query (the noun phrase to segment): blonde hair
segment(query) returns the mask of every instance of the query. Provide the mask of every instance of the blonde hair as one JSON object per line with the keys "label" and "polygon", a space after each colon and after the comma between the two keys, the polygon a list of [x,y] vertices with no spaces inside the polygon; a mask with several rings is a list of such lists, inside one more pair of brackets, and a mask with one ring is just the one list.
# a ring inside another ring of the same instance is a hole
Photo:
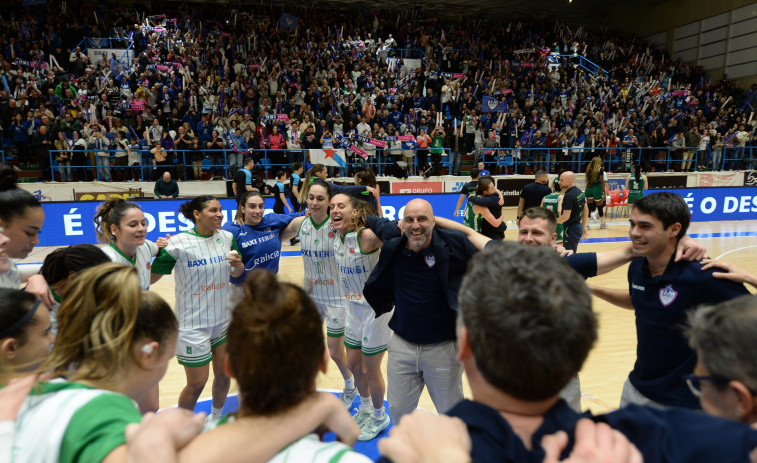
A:
{"label": "blonde hair", "polygon": [[[39,369],[40,373],[50,371],[75,381],[83,379],[100,380],[113,377],[132,363],[136,363],[133,346],[143,338],[150,338],[161,343],[172,333],[177,332],[178,324],[170,308],[160,297],[141,290],[137,272],[134,267],[113,263],[107,263],[85,270],[76,276],[62,295],[63,302],[58,311],[58,335],[53,349],[47,359]],[[73,372],[69,371],[73,364],[77,369]]]}
{"label": "blonde hair", "polygon": [[298,198],[298,203],[306,203],[309,191],[310,185],[316,179],[320,179],[316,175],[316,173],[320,173],[326,169],[326,165],[320,164],[314,164],[307,172],[303,181],[302,182],[302,186],[299,193]]}

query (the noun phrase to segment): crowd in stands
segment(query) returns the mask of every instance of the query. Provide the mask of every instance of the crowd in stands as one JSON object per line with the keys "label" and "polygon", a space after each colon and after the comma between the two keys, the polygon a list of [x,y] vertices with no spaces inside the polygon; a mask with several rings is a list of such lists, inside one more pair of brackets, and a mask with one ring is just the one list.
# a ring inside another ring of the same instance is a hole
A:
{"label": "crowd in stands", "polygon": [[[305,149],[347,148],[348,164],[382,164],[381,174],[442,173],[442,153],[448,154],[450,174],[459,174],[460,155],[471,153],[502,174],[514,162],[555,172],[557,165],[579,171],[596,153],[601,155],[609,171],[622,171],[638,158],[649,171],[753,168],[754,118],[750,115],[757,100],[757,84],[748,90],[726,79],[714,81],[697,66],[668,58],[666,53],[639,40],[609,31],[575,30],[566,25],[501,19],[447,21],[410,12],[346,11],[339,13],[316,6],[287,8],[262,6],[246,10],[220,10],[212,5],[184,5],[162,10],[53,5],[25,7],[15,0],[5,7],[0,68],[0,123],[5,156],[41,164],[44,180],[151,180],[182,164],[178,178],[197,179],[232,175],[250,150],[258,165],[276,170],[298,160],[307,162]],[[116,53],[91,61],[83,48],[99,44],[102,37],[119,38],[108,43],[132,44],[129,61]],[[413,69],[397,60],[413,49],[421,67]],[[601,67],[592,72],[565,55],[582,56]],[[492,113],[490,97],[500,104]]]}

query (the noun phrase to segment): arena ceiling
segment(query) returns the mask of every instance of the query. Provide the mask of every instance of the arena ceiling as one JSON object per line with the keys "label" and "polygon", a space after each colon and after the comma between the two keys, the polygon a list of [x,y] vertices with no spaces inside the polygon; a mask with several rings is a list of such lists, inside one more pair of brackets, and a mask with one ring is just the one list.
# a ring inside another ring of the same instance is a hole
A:
{"label": "arena ceiling", "polygon": [[[402,11],[420,9],[425,17],[458,15],[479,18],[498,16],[505,18],[513,17],[546,20],[558,19],[570,24],[606,25],[620,0],[537,0],[432,0],[418,1],[396,0],[366,0],[362,1],[342,0],[312,0],[310,4],[329,6],[343,10],[368,9]],[[663,3],[667,0],[622,0],[622,4],[636,6],[642,9],[647,6]],[[269,3],[264,0],[241,0],[244,5],[252,4]],[[302,1],[293,3],[301,7],[309,4]],[[640,17],[644,16],[641,9]],[[277,1],[278,6],[283,3]]]}

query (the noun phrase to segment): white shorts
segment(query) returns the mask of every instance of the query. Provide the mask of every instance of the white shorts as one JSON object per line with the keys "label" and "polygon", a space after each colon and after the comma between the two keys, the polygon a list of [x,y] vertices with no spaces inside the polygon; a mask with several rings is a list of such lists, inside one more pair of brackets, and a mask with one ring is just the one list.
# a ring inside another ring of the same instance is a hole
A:
{"label": "white shorts", "polygon": [[369,356],[379,354],[387,350],[389,340],[391,339],[392,332],[388,325],[390,318],[392,317],[393,311],[384,314],[377,318],[375,317],[375,313],[369,305],[361,305],[349,303],[346,309],[346,319],[344,333],[344,342],[346,347],[352,349],[360,349],[364,355]]}
{"label": "white shorts", "polygon": [[332,337],[340,337],[344,336],[346,315],[344,304],[326,303],[315,301],[321,315],[321,318],[326,320],[327,336]]}
{"label": "white shorts", "polygon": [[176,349],[176,355],[179,364],[189,367],[198,367],[206,365],[213,360],[212,349],[226,342],[229,323],[228,321],[224,323],[213,327],[203,328],[185,329],[179,328]]}

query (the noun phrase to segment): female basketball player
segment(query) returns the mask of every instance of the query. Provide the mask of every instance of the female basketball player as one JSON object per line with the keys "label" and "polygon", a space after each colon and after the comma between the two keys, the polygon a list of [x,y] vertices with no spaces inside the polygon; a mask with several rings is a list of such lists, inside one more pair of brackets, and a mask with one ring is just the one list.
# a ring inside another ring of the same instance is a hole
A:
{"label": "female basketball player", "polygon": [[155,242],[145,239],[148,227],[146,218],[139,205],[120,198],[111,198],[100,206],[94,218],[95,229],[99,241],[108,244],[101,249],[114,262],[136,267],[140,280],[141,289],[148,290],[150,286],[150,270],[152,259],[157,256],[159,250],[168,244],[167,238],[161,237]]}
{"label": "female basketball player", "polygon": [[604,171],[602,165],[602,161],[599,156],[595,156],[587,167],[586,172],[586,186],[585,195],[590,214],[593,216],[594,211],[598,209],[599,218],[601,222],[600,229],[607,229],[603,209],[605,201],[605,197],[606,183],[604,177]]}
{"label": "female basketball player", "polygon": [[355,377],[356,386],[361,397],[361,406],[355,418],[361,428],[360,440],[369,440],[374,438],[389,425],[390,419],[383,406],[385,383],[380,367],[383,356],[392,333],[388,326],[391,312],[375,318],[375,313],[363,296],[363,288],[378,260],[381,241],[370,229],[365,228],[366,217],[376,212],[366,203],[346,194],[337,194],[332,198],[330,215],[332,226],[338,235],[335,240],[334,253],[338,271],[338,281],[342,295],[346,302],[345,342],[349,367]]}
{"label": "female basketball player", "polygon": [[237,213],[237,219],[233,222],[228,222],[221,228],[233,236],[241,251],[242,261],[244,265],[244,273],[236,277],[230,278],[235,288],[241,287],[247,274],[255,268],[263,268],[274,273],[278,272],[282,243],[296,236],[301,223],[304,218],[303,214],[292,215],[275,213],[264,215],[265,209],[264,199],[259,191],[253,190],[244,193],[240,198]]}
{"label": "female basketball player", "polygon": [[310,184],[307,203],[311,215],[303,220],[299,230],[301,249],[304,266],[304,288],[313,299],[326,321],[327,331],[327,345],[330,356],[337,366],[345,381],[345,385],[341,399],[346,407],[350,409],[357,394],[354,378],[349,369],[344,345],[345,309],[345,301],[340,292],[338,281],[338,271],[334,257],[334,241],[336,234],[332,229],[329,214],[329,203],[332,196],[330,186],[321,179],[317,179]]}
{"label": "female basketball player", "polygon": [[175,308],[179,322],[179,335],[176,350],[178,361],[185,369],[187,384],[180,394],[178,406],[192,411],[209,378],[209,364],[212,360],[214,372],[212,414],[213,419],[220,418],[229,388],[230,382],[224,371],[223,365],[226,349],[225,345],[231,309],[229,278],[243,275],[244,267],[238,253],[238,247],[231,233],[221,230],[223,215],[220,202],[214,196],[204,195],[182,204],[180,210],[185,218],[193,222],[196,227],[171,237],[167,246],[161,249],[152,266],[152,283],[156,282],[162,275],[171,273],[175,268]]}
{"label": "female basketball player", "polygon": [[51,332],[51,325],[50,312],[44,306],[40,307],[40,301],[30,293],[16,289],[0,288],[0,386],[6,386],[10,380],[36,368],[43,362],[47,355],[54,338]]}
{"label": "female basketball player", "polygon": [[[165,372],[176,342],[177,321],[170,307],[156,295],[141,291],[137,274],[134,268],[108,263],[84,271],[70,283],[59,311],[59,333],[52,351],[37,371],[51,372],[66,378],[49,381],[31,390],[32,400],[26,401],[19,412],[12,451],[14,461],[57,461],[118,462],[125,461],[126,451],[124,431],[128,424],[139,422],[142,417],[134,404],[153,389]],[[46,309],[34,309],[40,304],[27,300],[21,304],[40,314]]]}
{"label": "female basketball player", "polygon": [[[278,282],[275,274],[259,269],[250,273],[244,285],[244,298],[235,306],[228,334],[229,342],[227,369],[239,384],[239,412],[235,415],[225,416],[216,428],[195,438],[185,450],[191,461],[220,461],[231,457],[241,461],[251,453],[245,448],[252,434],[256,436],[256,429],[272,427],[271,422],[297,412],[298,407],[316,397],[315,382],[319,371],[325,372],[329,361],[325,351],[320,314],[316,306],[303,289],[288,283]],[[316,434],[310,434],[306,431],[298,436],[295,442],[280,449],[278,456],[271,461],[292,461],[369,462],[370,460],[338,442],[322,443]],[[346,417],[343,407],[339,412]]]}
{"label": "female basketball player", "polygon": [[[143,290],[148,290],[150,286],[150,269],[153,259],[158,253],[160,249],[166,247],[168,243],[167,238],[161,237],[155,242],[145,239],[148,227],[146,218],[139,205],[120,198],[111,198],[99,207],[98,212],[94,218],[95,228],[99,241],[108,244],[101,249],[113,262],[136,267],[140,280],[140,285]],[[159,408],[159,391],[157,386],[144,403],[140,403],[140,410],[144,413],[150,411],[156,412]]]}
{"label": "female basketball player", "polygon": [[27,282],[26,291],[35,295],[50,309],[53,305],[52,296],[47,285],[41,276],[35,274],[38,269],[34,269],[21,275],[13,260],[26,258],[39,241],[38,235],[44,223],[45,215],[40,202],[30,193],[16,186],[17,175],[13,167],[0,163],[0,228],[2,232],[8,239],[4,253],[5,257],[0,257],[9,267],[5,272],[0,272],[0,287],[18,289],[23,282]]}

